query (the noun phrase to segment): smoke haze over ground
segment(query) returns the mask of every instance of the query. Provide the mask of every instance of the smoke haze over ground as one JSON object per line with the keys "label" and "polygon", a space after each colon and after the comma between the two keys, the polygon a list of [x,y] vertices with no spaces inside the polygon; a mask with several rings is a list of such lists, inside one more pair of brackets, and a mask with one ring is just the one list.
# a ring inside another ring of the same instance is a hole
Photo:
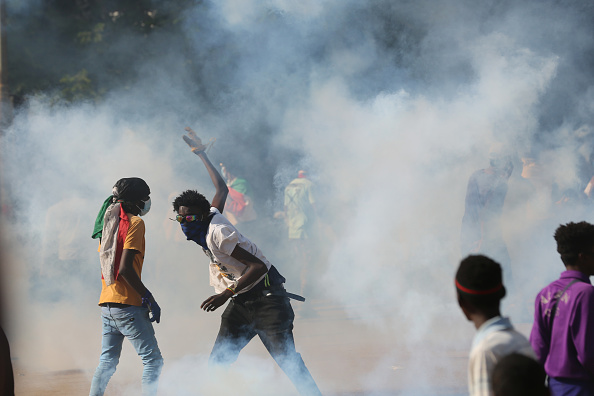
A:
{"label": "smoke haze over ground", "polygon": [[[135,77],[125,85],[111,89],[100,102],[54,103],[50,93],[29,97],[2,138],[2,169],[12,213],[3,219],[2,242],[6,247],[2,286],[8,307],[5,326],[18,364],[38,370],[95,369],[100,349],[98,296],[101,282],[95,242],[90,237],[97,211],[119,177],[142,176],[151,188],[152,210],[145,218],[147,250],[142,278],[163,309],[163,322],[155,326],[165,365],[160,387],[163,394],[227,394],[212,384],[229,374],[207,376],[203,369],[218,329],[220,311],[209,315],[198,310],[201,302],[213,293],[207,282],[207,259],[195,244],[186,242],[176,223],[170,221],[172,196],[188,188],[197,189],[211,199],[214,191],[205,169],[181,139],[184,126],[192,126],[202,139],[217,138],[209,155],[214,164],[222,162],[252,184],[260,225],[250,237],[288,280],[287,289],[297,291],[299,271],[291,266],[283,225],[272,216],[283,207],[283,188],[304,168],[315,183],[318,214],[317,254],[307,305],[317,301],[343,311],[348,319],[385,339],[391,339],[376,367],[366,367],[355,380],[363,394],[373,394],[391,386],[383,369],[404,358],[408,379],[402,379],[400,395],[438,394],[449,380],[447,353],[468,350],[474,330],[456,305],[453,276],[460,259],[460,228],[468,176],[477,169],[488,167],[489,148],[502,142],[515,160],[502,222],[515,276],[502,309],[514,322],[530,324],[535,293],[563,270],[551,235],[559,223],[593,219],[591,213],[556,206],[551,194],[569,189],[582,191],[592,175],[593,136],[594,6],[585,1],[396,1],[269,1],[231,0],[199,2],[185,12],[180,37],[162,31],[142,63],[129,63]],[[247,395],[265,381],[293,392],[287,378],[275,376],[273,360],[250,356],[249,347],[231,369]],[[53,212],[72,219],[62,228],[75,229],[78,249],[62,268],[47,258],[55,247],[56,224],[47,222]],[[521,177],[521,156],[538,156],[551,180],[535,185]],[[137,386],[140,360],[126,346],[117,374],[128,371]],[[112,43],[111,54],[142,52],[139,38],[131,34]],[[302,354],[325,395],[343,391],[338,380],[320,377]],[[35,14],[39,1],[9,2],[8,8],[25,16]],[[299,317],[295,322],[297,349],[301,335]],[[326,360],[324,364],[340,366],[345,362]]]}

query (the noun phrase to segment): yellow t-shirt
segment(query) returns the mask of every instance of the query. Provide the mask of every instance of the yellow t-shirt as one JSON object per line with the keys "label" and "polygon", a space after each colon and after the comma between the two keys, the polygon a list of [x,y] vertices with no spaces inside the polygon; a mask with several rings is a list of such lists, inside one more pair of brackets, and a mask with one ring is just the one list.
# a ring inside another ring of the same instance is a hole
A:
{"label": "yellow t-shirt", "polygon": [[[139,251],[134,257],[133,266],[140,279],[142,270],[145,251],[145,226],[143,220],[139,217],[128,214],[130,221],[130,225],[125,240],[123,249],[129,249]],[[102,278],[102,289],[99,304],[108,302],[113,303],[119,303],[140,306],[142,305],[142,300],[140,295],[119,275],[118,279],[108,287]]]}

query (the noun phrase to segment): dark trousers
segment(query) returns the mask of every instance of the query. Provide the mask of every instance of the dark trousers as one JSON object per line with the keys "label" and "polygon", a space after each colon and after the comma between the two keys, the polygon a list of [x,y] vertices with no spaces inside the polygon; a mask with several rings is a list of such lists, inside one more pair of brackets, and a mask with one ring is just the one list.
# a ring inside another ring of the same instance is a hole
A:
{"label": "dark trousers", "polygon": [[296,350],[292,331],[293,327],[294,314],[288,298],[283,296],[271,296],[255,295],[249,292],[246,296],[240,294],[231,300],[222,315],[220,329],[208,363],[227,365],[233,363],[237,358],[240,352],[254,336],[258,335],[262,342],[279,366],[287,375],[301,395],[322,395],[299,354]]}
{"label": "dark trousers", "polygon": [[549,386],[552,396],[594,396],[594,381],[572,379],[560,378],[549,378]]}

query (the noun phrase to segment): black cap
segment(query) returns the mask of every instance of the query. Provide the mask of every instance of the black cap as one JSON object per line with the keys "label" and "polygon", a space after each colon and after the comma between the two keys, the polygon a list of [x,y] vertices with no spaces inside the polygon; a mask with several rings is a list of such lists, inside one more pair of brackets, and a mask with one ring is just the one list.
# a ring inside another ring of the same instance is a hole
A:
{"label": "black cap", "polygon": [[116,200],[120,200],[126,202],[136,202],[141,200],[150,195],[150,189],[146,182],[142,178],[132,177],[130,178],[123,178],[117,181],[113,187],[112,194]]}

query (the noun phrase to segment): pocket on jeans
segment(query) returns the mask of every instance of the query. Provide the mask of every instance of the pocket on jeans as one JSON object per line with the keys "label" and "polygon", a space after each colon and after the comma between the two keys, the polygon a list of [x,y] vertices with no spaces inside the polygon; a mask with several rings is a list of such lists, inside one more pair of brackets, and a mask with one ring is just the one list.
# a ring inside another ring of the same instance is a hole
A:
{"label": "pocket on jeans", "polygon": [[141,333],[141,321],[139,317],[132,312],[122,312],[116,319],[120,328],[121,333],[128,337],[135,337]]}

